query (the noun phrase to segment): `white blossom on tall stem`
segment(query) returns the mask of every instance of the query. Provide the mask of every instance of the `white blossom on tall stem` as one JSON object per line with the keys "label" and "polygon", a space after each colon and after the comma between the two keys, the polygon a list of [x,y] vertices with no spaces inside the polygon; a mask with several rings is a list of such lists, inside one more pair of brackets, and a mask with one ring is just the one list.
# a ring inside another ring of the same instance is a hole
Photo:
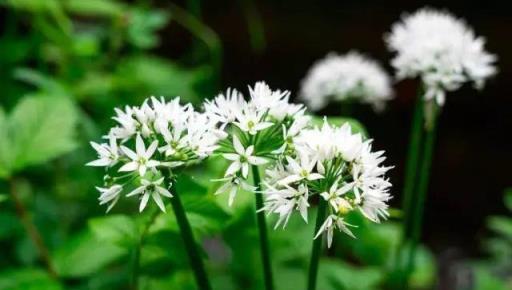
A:
{"label": "white blossom on tall stem", "polygon": [[153,97],[144,101],[141,106],[126,106],[123,110],[115,108],[116,114],[113,118],[118,124],[111,128],[105,138],[109,140],[109,144],[99,144],[91,141],[91,144],[98,154],[98,159],[88,163],[89,166],[99,166],[106,167],[105,186],[96,188],[101,192],[100,204],[109,204],[108,211],[117,203],[124,189],[129,190],[128,196],[139,196],[140,200],[139,211],[145,210],[150,196],[161,210],[165,212],[165,205],[162,197],[171,198],[172,194],[169,190],[175,177],[175,171],[182,167],[198,162],[210,155],[217,149],[219,140],[225,138],[226,134],[217,128],[219,121],[210,115],[194,111],[191,104],[181,105],[179,97],[167,102],[163,97],[159,99]]}
{"label": "white blossom on tall stem", "polygon": [[279,160],[274,166],[269,168],[265,180],[267,187],[263,192],[266,196],[264,210],[271,214],[279,214],[277,225],[285,226],[293,211],[298,210],[303,218],[310,205],[309,199],[314,196],[318,196],[321,202],[327,203],[328,213],[322,225],[316,234],[316,238],[326,231],[328,247],[332,245],[333,233],[335,229],[339,230],[353,236],[346,221],[346,215],[355,210],[361,211],[365,217],[374,222],[378,222],[388,216],[388,207],[387,202],[391,197],[389,193],[390,184],[385,175],[390,168],[381,165],[385,159],[382,151],[376,152],[371,151],[371,140],[364,140],[361,135],[352,133],[350,126],[346,124],[341,127],[333,127],[326,120],[321,128],[305,129],[293,138],[294,152]]}
{"label": "white blossom on tall stem", "polygon": [[301,85],[300,98],[305,101],[309,108],[316,111],[321,109],[328,105],[331,101],[353,101],[370,104],[378,111],[383,109],[386,101],[391,100],[393,93],[391,86],[391,79],[383,68],[375,61],[357,52],[353,51],[343,55],[339,55],[335,53],[330,53],[323,59],[316,62],[308,72]]}
{"label": "white blossom on tall stem", "polygon": [[250,166],[261,166],[283,157],[285,152],[292,150],[291,138],[303,129],[309,126],[310,118],[304,115],[304,106],[290,103],[290,93],[287,91],[273,90],[263,82],[257,82],[253,87],[249,87],[249,97],[246,101],[242,94],[235,90],[229,89],[212,100],[204,103],[205,113],[213,120],[217,120],[217,127],[225,132],[228,136],[219,145],[217,152],[227,160],[229,164],[223,178],[216,180],[224,182],[216,193],[224,192],[229,193],[229,204],[231,205],[238,189],[248,189],[247,182]]}
{"label": "white blossom on tall stem", "polygon": [[463,20],[458,18],[447,12],[427,8],[423,8],[412,14],[405,14],[400,21],[393,25],[390,33],[385,35],[385,40],[389,49],[396,54],[391,63],[396,70],[398,79],[420,77],[426,89],[424,96],[425,100],[435,100],[439,106],[444,104],[446,91],[452,91],[457,89],[466,82],[473,82],[476,88],[481,88],[487,79],[495,74],[497,70],[494,64],[498,58],[494,55],[489,53],[484,49],[485,39],[481,37],[477,37],[471,27]]}

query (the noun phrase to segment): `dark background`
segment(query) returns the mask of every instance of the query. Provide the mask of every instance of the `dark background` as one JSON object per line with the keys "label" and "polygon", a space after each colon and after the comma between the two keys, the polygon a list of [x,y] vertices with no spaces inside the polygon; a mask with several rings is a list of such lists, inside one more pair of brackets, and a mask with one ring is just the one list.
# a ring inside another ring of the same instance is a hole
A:
{"label": "dark background", "polygon": [[[301,80],[312,63],[331,51],[342,53],[355,49],[377,59],[392,73],[389,63],[391,56],[383,41],[383,36],[404,11],[411,12],[425,6],[449,10],[454,14],[467,20],[477,34],[487,38],[486,49],[498,56],[499,74],[489,81],[481,92],[475,90],[469,85],[448,94],[441,118],[434,158],[424,226],[424,241],[438,255],[455,252],[460,258],[481,255],[481,238],[485,233],[485,216],[506,213],[502,200],[504,189],[512,185],[510,174],[512,159],[511,142],[508,136],[512,123],[510,116],[512,101],[509,95],[512,45],[510,41],[512,24],[511,12],[504,1],[319,1],[295,0],[291,1],[260,1],[256,3],[264,27],[265,47],[258,51],[252,48],[242,1],[203,1],[201,9],[203,21],[219,34],[224,49],[222,75],[222,87],[232,86],[240,89],[259,80],[266,80],[273,88],[290,89],[295,96]],[[366,126],[378,149],[386,150],[388,158],[387,164],[396,166],[391,173],[395,197],[392,202],[395,207],[400,206],[403,172],[414,99],[417,83],[413,81],[403,81],[395,85],[396,98],[382,114],[375,114],[369,107],[357,106],[352,114]],[[157,53],[173,57],[183,54],[189,47],[186,34],[175,27],[161,31],[163,42]],[[334,104],[320,113],[330,115],[339,115],[339,106]]]}

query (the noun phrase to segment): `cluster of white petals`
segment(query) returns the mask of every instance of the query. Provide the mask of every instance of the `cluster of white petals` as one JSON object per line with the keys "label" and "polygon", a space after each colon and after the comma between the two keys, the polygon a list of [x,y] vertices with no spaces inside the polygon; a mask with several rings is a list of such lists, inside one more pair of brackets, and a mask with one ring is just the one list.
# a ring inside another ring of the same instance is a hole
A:
{"label": "cluster of white petals", "polygon": [[328,246],[332,244],[333,232],[336,228],[353,237],[345,218],[347,214],[356,209],[360,210],[365,217],[374,222],[378,222],[388,216],[388,207],[387,202],[390,198],[389,189],[391,185],[385,175],[390,168],[381,165],[384,160],[383,151],[373,152],[371,146],[371,140],[364,140],[362,136],[351,132],[351,128],[347,123],[341,127],[332,127],[325,120],[322,128],[305,129],[292,138],[294,153],[290,153],[267,170],[265,180],[266,188],[264,192],[266,199],[264,210],[279,215],[276,227],[280,225],[285,226],[292,213],[297,210],[306,222],[311,197],[316,195],[328,204],[328,213],[324,222],[317,234],[317,237],[326,231],[327,235]]}
{"label": "cluster of white petals", "polygon": [[426,88],[425,98],[428,100],[435,99],[439,105],[443,105],[445,100],[445,92],[456,90],[463,84],[472,81],[477,88],[481,88],[484,84],[485,80],[496,73],[495,62],[496,56],[488,53],[484,48],[485,41],[483,37],[477,37],[471,28],[463,21],[446,12],[437,11],[429,8],[424,8],[410,15],[404,15],[401,20],[393,25],[390,33],[385,37],[389,49],[397,54],[392,61],[392,65],[397,71],[398,79],[420,77]]}
{"label": "cluster of white petals", "polygon": [[213,120],[209,115],[194,111],[192,104],[180,105],[180,98],[175,98],[167,103],[163,97],[159,99],[153,97],[144,101],[141,106],[126,106],[124,110],[115,108],[116,114],[113,118],[117,123],[104,138],[109,142],[101,144],[91,142],[92,147],[98,152],[98,159],[86,165],[106,167],[105,187],[97,187],[101,194],[99,199],[101,204],[109,204],[108,211],[115,205],[123,191],[128,188],[129,193],[125,196],[140,196],[140,212],[144,209],[151,197],[162,211],[166,211],[162,197],[173,197],[169,190],[171,186],[172,172],[171,168],[181,167],[199,161],[210,155],[218,147],[217,142],[226,136],[224,132],[217,129],[217,120]]}
{"label": "cluster of white petals", "polygon": [[325,58],[318,61],[314,64],[302,82],[300,96],[312,110],[318,110],[328,105],[332,100],[343,101],[355,101],[372,105],[377,110],[383,109],[386,101],[392,98],[393,94],[391,86],[391,79],[383,68],[375,61],[357,52],[350,52],[345,55],[340,55],[333,53],[328,54]]}
{"label": "cluster of white petals", "polygon": [[217,194],[224,193],[229,193],[229,205],[233,203],[236,193],[241,189],[254,190],[254,187],[250,186],[247,181],[251,167],[266,164],[277,158],[290,149],[288,141],[309,124],[309,117],[304,115],[304,106],[290,103],[290,95],[289,91],[272,90],[265,82],[257,82],[253,87],[249,87],[249,97],[247,101],[241,93],[233,89],[228,89],[226,93],[220,94],[211,101],[206,101],[204,105],[205,114],[211,119],[216,121],[218,128],[224,130],[228,136],[220,145],[218,152],[231,163],[226,170],[224,178],[217,180],[225,183],[217,190]]}

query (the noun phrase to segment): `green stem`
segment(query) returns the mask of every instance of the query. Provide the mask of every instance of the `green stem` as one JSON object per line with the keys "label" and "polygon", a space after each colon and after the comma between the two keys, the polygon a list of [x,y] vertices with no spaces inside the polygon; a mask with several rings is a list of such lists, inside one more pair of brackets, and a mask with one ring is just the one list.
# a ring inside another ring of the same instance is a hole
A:
{"label": "green stem", "polygon": [[191,227],[189,222],[186,216],[185,211],[181,202],[179,194],[176,191],[176,186],[171,186],[171,192],[173,196],[170,200],[179,227],[184,244],[185,248],[187,252],[190,264],[196,280],[197,285],[199,290],[210,290],[212,289],[209,282],[202,259],[200,255],[201,252],[194,239]]}
{"label": "green stem", "polygon": [[[316,285],[318,269],[320,256],[322,245],[322,239],[323,235],[322,235],[313,240],[312,250],[309,268],[308,280],[308,284],[307,289],[310,290],[316,290]],[[320,229],[324,221],[326,213],[327,207],[327,203],[324,199],[320,199],[318,209],[315,228],[315,232],[313,234],[314,237]]]}
{"label": "green stem", "polygon": [[52,278],[57,278],[57,273],[53,265],[48,247],[45,243],[43,238],[36,226],[31,219],[25,206],[21,200],[18,195],[17,186],[16,180],[13,178],[9,179],[10,191],[11,197],[15,205],[17,214],[28,236],[32,241],[45,265],[48,272]]}
{"label": "green stem", "polygon": [[403,219],[402,236],[397,248],[395,256],[393,269],[398,276],[398,285],[404,285],[406,277],[404,272],[404,258],[407,243],[411,233],[411,209],[413,208],[415,200],[415,194],[414,187],[416,183],[417,173],[419,165],[418,163],[422,144],[424,123],[424,101],[421,86],[418,90],[412,122],[409,140],[409,144],[406,163],[403,189],[402,196]]}
{"label": "green stem", "polygon": [[270,257],[270,250],[266,223],[265,212],[259,210],[264,207],[263,196],[259,191],[261,191],[261,180],[259,172],[258,167],[252,164],[252,172],[254,185],[256,188],[257,193],[255,195],[256,215],[259,234],[260,247],[263,269],[265,290],[270,290],[274,289],[274,286],[272,272],[272,267]]}
{"label": "green stem", "polygon": [[141,253],[145,240],[145,239],[150,227],[153,223],[160,212],[156,209],[153,209],[153,212],[150,214],[149,219],[145,225],[139,239],[136,249],[134,250],[133,257],[132,271],[131,290],[138,290],[139,288],[140,265],[140,261]]}
{"label": "green stem", "polygon": [[257,7],[253,0],[240,0],[243,9],[247,23],[250,41],[252,48],[255,52],[260,53],[265,49],[266,43],[264,27],[262,19]]}
{"label": "green stem", "polygon": [[434,147],[437,123],[437,113],[438,108],[434,100],[429,102],[426,107],[431,108],[432,120],[425,128],[425,141],[423,144],[423,151],[416,192],[417,192],[411,224],[412,224],[411,232],[410,247],[406,261],[406,277],[408,277],[414,268],[414,263],[416,255],[416,250],[418,246],[421,234],[424,208],[429,181]]}

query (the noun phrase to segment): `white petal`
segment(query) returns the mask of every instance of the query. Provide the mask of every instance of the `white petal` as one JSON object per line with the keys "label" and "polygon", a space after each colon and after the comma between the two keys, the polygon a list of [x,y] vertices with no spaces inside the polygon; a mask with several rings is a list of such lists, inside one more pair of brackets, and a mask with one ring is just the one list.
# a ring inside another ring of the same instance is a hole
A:
{"label": "white petal", "polygon": [[241,155],[245,154],[245,150],[243,146],[237,136],[233,136],[233,145],[236,152],[240,155]]}
{"label": "white petal", "polygon": [[102,158],[90,162],[85,165],[88,166],[99,166],[101,167],[110,165],[111,162],[112,161],[107,158]]}
{"label": "white petal", "polygon": [[137,135],[136,140],[136,152],[138,156],[144,156],[145,154],[145,146],[142,137],[139,135]]}
{"label": "white petal", "polygon": [[249,164],[247,163],[243,163],[242,166],[242,176],[245,178],[247,178],[249,171]]}
{"label": "white petal", "polygon": [[156,140],[152,142],[145,154],[145,158],[148,159],[153,155],[156,150],[158,146],[158,141]]}
{"label": "white petal", "polygon": [[130,197],[141,193],[145,190],[146,186],[141,186],[137,188],[126,195],[128,197]]}
{"label": "white petal", "polygon": [[150,193],[146,193],[142,196],[139,208],[139,211],[142,212],[146,206],[148,202],[150,195]]}
{"label": "white petal", "polygon": [[131,161],[122,166],[119,170],[121,172],[126,172],[133,171],[137,170],[138,166],[138,163],[134,161]]}
{"label": "white petal", "polygon": [[151,194],[153,199],[160,209],[164,212],[166,212],[164,203],[163,202],[161,198],[160,194],[156,193],[158,192],[154,192]]}
{"label": "white petal", "polygon": [[320,174],[316,173],[312,173],[310,174],[309,174],[307,179],[311,181],[320,179],[324,178],[324,176]]}
{"label": "white petal", "polygon": [[147,170],[147,169],[146,165],[140,165],[138,169],[139,173],[141,177],[144,176]]}
{"label": "white petal", "polygon": [[240,155],[232,153],[226,153],[222,155],[225,159],[233,161],[238,161],[240,159]]}
{"label": "white petal", "polygon": [[166,197],[171,198],[174,196],[166,189],[162,187],[157,186],[156,189],[158,192],[160,194]]}
{"label": "white petal", "polygon": [[128,148],[124,146],[121,146],[121,150],[131,159],[133,160],[137,160],[138,158],[137,154],[135,152]]}
{"label": "white petal", "polygon": [[268,160],[264,158],[255,156],[249,156],[248,159],[249,163],[253,164],[254,165],[260,165],[264,164],[268,162]]}
{"label": "white petal", "polygon": [[236,161],[235,160],[227,169],[225,175],[226,176],[232,175],[240,170],[241,166],[240,162]]}
{"label": "white petal", "polygon": [[291,175],[286,177],[278,182],[278,184],[283,185],[287,185],[298,181],[302,179],[303,178],[299,175],[295,174],[296,175]]}

